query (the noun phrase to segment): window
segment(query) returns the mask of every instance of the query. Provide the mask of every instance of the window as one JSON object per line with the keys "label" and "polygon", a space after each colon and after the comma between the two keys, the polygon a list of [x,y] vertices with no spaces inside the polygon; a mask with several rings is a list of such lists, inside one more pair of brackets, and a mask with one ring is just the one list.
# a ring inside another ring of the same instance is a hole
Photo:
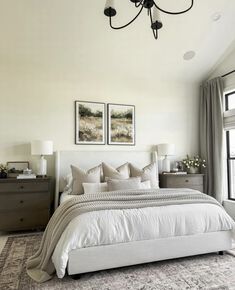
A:
{"label": "window", "polygon": [[235,91],[232,92],[225,95],[225,103],[226,111],[224,115],[224,122],[226,131],[227,153],[227,167],[228,175],[227,173],[228,179],[228,198],[234,200],[235,200]]}
{"label": "window", "polygon": [[235,109],[235,91],[232,92],[227,94],[226,93],[225,99],[226,97],[226,110],[228,110]]}

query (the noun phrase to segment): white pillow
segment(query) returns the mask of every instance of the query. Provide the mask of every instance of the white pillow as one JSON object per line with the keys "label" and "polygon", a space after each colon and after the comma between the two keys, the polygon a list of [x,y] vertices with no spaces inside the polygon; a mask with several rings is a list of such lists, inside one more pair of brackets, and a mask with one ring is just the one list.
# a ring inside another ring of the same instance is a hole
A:
{"label": "white pillow", "polygon": [[156,164],[157,163],[152,163],[141,169],[137,167],[132,164],[130,164],[130,167],[131,177],[141,177],[141,181],[145,181],[150,180],[151,186],[151,188],[159,188],[158,175],[158,168]]}
{"label": "white pillow", "polygon": [[73,180],[72,173],[70,173],[66,176],[64,176],[64,180],[66,184],[66,185],[64,189],[64,190],[68,190],[68,189],[72,188],[72,184]]}
{"label": "white pillow", "polygon": [[124,190],[133,189],[141,189],[141,178],[137,177],[138,178],[132,178],[125,180],[111,180],[111,179],[107,181],[108,187],[108,191]]}
{"label": "white pillow", "polygon": [[108,178],[115,179],[127,179],[131,176],[130,175],[129,163],[126,163],[115,169],[115,168],[105,163],[102,163],[103,174],[104,180],[107,180]]}
{"label": "white pillow", "polygon": [[102,183],[84,183],[82,184],[84,189],[84,194],[93,194],[99,192],[107,192],[108,190],[108,186],[106,182]]}
{"label": "white pillow", "polygon": [[141,189],[151,189],[151,184],[150,180],[145,181],[141,182]]}
{"label": "white pillow", "polygon": [[87,171],[85,171],[79,168],[72,165],[71,166],[72,174],[73,178],[72,187],[72,195],[76,195],[83,194],[84,192],[82,184],[85,183],[100,183],[101,177],[101,166],[99,166],[92,168]]}

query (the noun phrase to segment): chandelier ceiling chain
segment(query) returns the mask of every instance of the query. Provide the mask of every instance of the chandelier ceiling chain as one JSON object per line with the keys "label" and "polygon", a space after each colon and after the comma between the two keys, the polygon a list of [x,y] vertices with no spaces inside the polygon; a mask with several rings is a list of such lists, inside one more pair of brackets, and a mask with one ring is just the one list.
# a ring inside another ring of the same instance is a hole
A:
{"label": "chandelier ceiling chain", "polygon": [[155,2],[154,0],[129,0],[134,3],[136,8],[140,8],[140,9],[135,17],[126,24],[118,27],[113,26],[112,21],[112,17],[114,17],[117,13],[116,9],[114,7],[114,0],[107,0],[105,6],[104,13],[108,18],[109,16],[109,23],[111,28],[116,30],[125,28],[134,22],[142,12],[144,7],[145,8],[147,9],[151,24],[151,28],[153,32],[154,38],[157,39],[158,37],[158,30],[162,28],[163,25],[160,16],[160,12],[171,15],[178,15],[183,14],[191,10],[194,4],[194,0],[190,0],[191,2],[190,6],[186,9],[181,11],[174,12],[172,11],[168,11],[159,7]]}

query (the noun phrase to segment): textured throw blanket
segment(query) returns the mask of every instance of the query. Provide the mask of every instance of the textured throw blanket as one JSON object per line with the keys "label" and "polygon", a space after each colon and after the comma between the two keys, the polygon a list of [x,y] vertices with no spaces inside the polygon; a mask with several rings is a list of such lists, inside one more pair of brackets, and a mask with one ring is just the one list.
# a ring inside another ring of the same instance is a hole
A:
{"label": "textured throw blanket", "polygon": [[60,205],[51,218],[44,232],[39,250],[27,261],[27,274],[33,279],[38,282],[44,282],[52,278],[52,274],[56,271],[51,259],[54,250],[64,230],[73,219],[81,214],[93,211],[123,209],[128,209],[148,207],[153,207],[171,205],[189,204],[198,203],[210,203],[221,206],[216,200],[211,197],[194,190],[184,189],[158,189],[142,190],[137,190],[115,191],[111,192],[82,195],[77,196]]}

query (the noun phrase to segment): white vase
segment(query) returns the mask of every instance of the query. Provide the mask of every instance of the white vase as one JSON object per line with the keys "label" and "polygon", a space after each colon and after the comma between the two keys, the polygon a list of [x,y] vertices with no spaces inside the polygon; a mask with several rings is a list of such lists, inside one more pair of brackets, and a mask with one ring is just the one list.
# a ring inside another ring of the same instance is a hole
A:
{"label": "white vase", "polygon": [[191,167],[188,169],[188,173],[191,174],[198,174],[199,172],[199,168],[197,167]]}

